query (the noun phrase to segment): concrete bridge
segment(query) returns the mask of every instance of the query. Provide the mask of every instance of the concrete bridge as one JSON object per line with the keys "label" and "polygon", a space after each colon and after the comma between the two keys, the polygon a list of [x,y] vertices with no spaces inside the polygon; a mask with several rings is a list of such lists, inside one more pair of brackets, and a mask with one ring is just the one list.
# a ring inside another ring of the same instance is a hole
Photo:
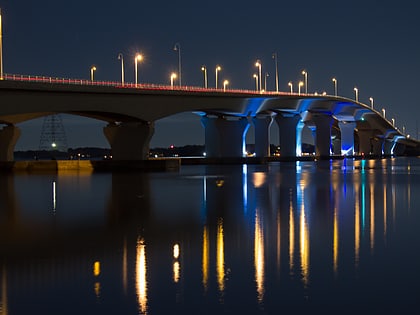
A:
{"label": "concrete bridge", "polygon": [[159,119],[183,112],[194,112],[201,116],[201,121],[205,131],[205,144],[207,157],[226,158],[244,156],[245,138],[250,125],[253,124],[255,133],[255,156],[265,157],[270,155],[269,129],[274,120],[278,124],[280,153],[284,157],[297,157],[302,154],[301,145],[302,130],[304,126],[309,127],[314,137],[316,156],[323,158],[333,155],[401,155],[419,148],[418,142],[406,137],[378,112],[366,105],[347,98],[326,95],[246,91],[242,90],[226,90],[148,85],[121,84],[110,82],[97,83],[90,81],[33,77],[5,76],[0,82],[0,124],[4,125],[0,132],[0,161],[13,161],[13,151],[21,132],[17,125],[22,122],[51,114],[64,113],[88,117],[104,121],[109,124],[103,130],[112,150],[113,160],[143,160],[148,158],[149,144],[154,132],[154,123]]}

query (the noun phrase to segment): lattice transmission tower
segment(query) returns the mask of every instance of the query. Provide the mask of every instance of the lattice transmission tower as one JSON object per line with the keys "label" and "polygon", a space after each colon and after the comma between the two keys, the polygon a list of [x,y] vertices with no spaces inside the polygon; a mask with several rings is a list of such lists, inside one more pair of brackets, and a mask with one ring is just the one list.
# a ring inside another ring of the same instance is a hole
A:
{"label": "lattice transmission tower", "polygon": [[61,116],[57,114],[53,114],[55,115],[50,115],[45,117],[43,123],[41,133],[39,148],[40,151],[44,150],[47,151],[58,151],[67,152],[68,148],[67,144],[67,140],[64,128],[62,121]]}

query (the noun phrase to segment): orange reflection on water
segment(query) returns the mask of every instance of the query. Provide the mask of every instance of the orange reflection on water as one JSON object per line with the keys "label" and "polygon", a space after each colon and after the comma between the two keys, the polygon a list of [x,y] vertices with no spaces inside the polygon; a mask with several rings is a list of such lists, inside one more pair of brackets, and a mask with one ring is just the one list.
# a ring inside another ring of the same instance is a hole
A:
{"label": "orange reflection on water", "polygon": [[302,279],[304,284],[307,285],[309,281],[309,230],[308,225],[306,221],[306,217],[305,212],[303,206],[300,213],[300,251],[301,265]]}
{"label": "orange reflection on water", "polygon": [[254,254],[255,276],[255,280],[257,285],[258,299],[259,303],[263,301],[264,291],[264,239],[263,228],[258,208],[256,211],[255,223],[254,240]]}
{"label": "orange reflection on water", "polygon": [[373,250],[375,242],[375,216],[374,197],[374,186],[372,182],[370,185],[370,244],[371,250]]}
{"label": "orange reflection on water", "polygon": [[207,226],[204,226],[203,233],[203,242],[202,263],[202,282],[205,290],[207,290],[208,286],[208,282],[209,262],[209,232]]}
{"label": "orange reflection on water", "polygon": [[225,287],[225,278],[224,257],[224,239],[223,220],[219,218],[217,229],[217,268],[217,278],[218,286],[220,291],[223,292]]}
{"label": "orange reflection on water", "polygon": [[335,273],[337,273],[338,263],[339,236],[338,217],[337,211],[338,213],[337,207],[334,207],[334,214],[333,233],[333,268]]}
{"label": "orange reflection on water", "polygon": [[292,271],[294,266],[294,248],[295,230],[295,226],[293,213],[293,209],[292,204],[290,204],[289,213],[289,267],[290,271]]}
{"label": "orange reflection on water", "polygon": [[176,283],[178,283],[180,278],[180,265],[179,261],[175,261],[173,264],[173,281]]}
{"label": "orange reflection on water", "polygon": [[147,284],[146,273],[147,269],[146,266],[146,256],[144,240],[142,239],[138,239],[136,249],[136,291],[139,310],[141,314],[146,314],[147,308]]}
{"label": "orange reflection on water", "polygon": [[359,263],[360,243],[360,230],[361,228],[360,223],[361,225],[360,218],[360,203],[359,186],[355,186],[355,214],[354,229],[355,233],[354,240],[355,258],[355,262],[356,266],[357,267]]}

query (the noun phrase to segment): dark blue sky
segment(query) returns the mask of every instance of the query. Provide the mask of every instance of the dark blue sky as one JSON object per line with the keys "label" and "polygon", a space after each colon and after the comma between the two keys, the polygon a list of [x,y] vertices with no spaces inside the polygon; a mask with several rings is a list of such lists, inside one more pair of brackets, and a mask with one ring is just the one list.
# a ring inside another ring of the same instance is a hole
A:
{"label": "dark blue sky", "polygon": [[[229,80],[232,88],[254,89],[255,84],[251,75],[256,72],[255,59],[261,59],[263,72],[269,72],[268,89],[274,89],[275,70],[272,52],[278,53],[279,85],[281,91],[289,91],[287,84],[291,80],[296,85],[302,79],[301,70],[307,69],[309,92],[324,91],[333,94],[332,77],[337,77],[339,95],[353,98],[355,85],[359,90],[359,100],[369,105],[369,97],[374,97],[375,108],[385,108],[387,116],[395,118],[398,127],[405,126],[408,133],[415,136],[417,123],[420,129],[420,104],[417,94],[420,84],[420,43],[419,38],[420,22],[415,1],[363,0],[346,1],[330,0],[273,1],[263,0],[258,2],[229,0],[199,1],[134,1],[74,0],[70,1],[44,0],[0,0],[3,16],[3,49],[4,69],[5,73],[41,75],[89,79],[91,64],[97,67],[96,80],[120,80],[120,64],[117,58],[118,53],[123,53],[126,66],[126,81],[134,81],[134,55],[138,51],[145,55],[145,60],[139,67],[139,81],[145,82],[169,84],[169,73],[177,69],[178,54],[173,49],[175,43],[180,43],[182,62],[182,84],[202,86],[201,64],[207,65],[209,73],[209,85],[214,86],[214,69],[217,63],[223,67],[219,78]],[[204,136],[198,119],[189,114],[158,121],[152,146],[183,145],[189,143],[204,143]],[[69,146],[107,145],[101,129],[102,123],[63,116]],[[16,148],[38,148],[42,120],[21,124],[23,134]]]}

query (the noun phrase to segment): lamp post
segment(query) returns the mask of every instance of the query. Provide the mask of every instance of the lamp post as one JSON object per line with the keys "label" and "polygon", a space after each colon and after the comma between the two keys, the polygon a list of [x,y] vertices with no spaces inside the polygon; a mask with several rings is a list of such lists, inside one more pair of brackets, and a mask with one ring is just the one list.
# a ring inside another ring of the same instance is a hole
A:
{"label": "lamp post", "polygon": [[207,69],[205,65],[204,64],[201,68],[202,72],[203,70],[204,80],[204,88],[208,88],[207,72]]}
{"label": "lamp post", "polygon": [[305,88],[305,94],[309,93],[308,92],[308,74],[305,69],[304,71],[303,69],[302,74],[303,76],[304,74],[304,80],[305,84],[304,82]]}
{"label": "lamp post", "polygon": [[217,90],[218,86],[218,72],[221,71],[221,67],[218,65],[217,64],[215,71],[215,87]]}
{"label": "lamp post", "polygon": [[226,88],[229,83],[229,81],[228,80],[224,80],[223,85],[223,90],[226,91]]}
{"label": "lamp post", "polygon": [[332,81],[334,85],[334,95],[336,96],[338,95],[337,84],[337,79],[335,78],[333,78]]}
{"label": "lamp post", "polygon": [[374,102],[373,97],[370,97],[369,99],[372,110],[374,107]]}
{"label": "lamp post", "polygon": [[274,59],[275,63],[275,78],[276,92],[279,92],[278,79],[278,66],[277,53],[275,53],[277,52],[273,53],[272,58]]}
{"label": "lamp post", "polygon": [[91,81],[94,81],[94,72],[97,70],[95,66],[92,66],[90,69],[90,75]]}
{"label": "lamp post", "polygon": [[0,80],[3,80],[3,75],[4,77],[3,70],[3,63],[2,46],[2,18],[1,7],[0,9]]}
{"label": "lamp post", "polygon": [[383,118],[385,118],[385,114],[386,112],[384,108],[382,108],[382,112]]}
{"label": "lamp post", "polygon": [[293,93],[293,83],[291,82],[289,82],[288,85],[290,88],[290,93]]}
{"label": "lamp post", "polygon": [[118,55],[118,60],[122,61],[121,62],[121,83],[123,87],[124,85],[124,64],[123,55],[124,54],[120,53]]}
{"label": "lamp post", "polygon": [[392,120],[392,125],[395,129],[395,118],[390,119]]}
{"label": "lamp post", "polygon": [[253,74],[253,78],[255,79],[255,90],[258,91],[258,75],[257,74]]}
{"label": "lamp post", "polygon": [[174,83],[174,79],[176,79],[177,75],[177,74],[173,72],[172,74],[171,72],[170,79],[171,89],[173,89]]}
{"label": "lamp post", "polygon": [[264,83],[264,90],[267,91],[267,77],[269,77],[269,73],[266,72],[265,74]]}
{"label": "lamp post", "polygon": [[261,61],[259,60],[257,60],[255,64],[256,68],[257,66],[259,70],[258,74],[259,86],[259,90],[260,92],[262,88],[262,84],[261,80],[262,82],[261,73]]}
{"label": "lamp post", "polygon": [[180,87],[182,83],[181,82],[181,47],[179,43],[176,43],[174,46],[174,51],[177,51],[178,53],[178,79],[179,85]]}
{"label": "lamp post", "polygon": [[301,87],[305,84],[301,81],[300,80],[298,87],[298,92],[299,96],[301,93]]}
{"label": "lamp post", "polygon": [[136,88],[138,84],[138,62],[143,60],[143,56],[141,54],[137,53],[135,56],[135,84]]}
{"label": "lamp post", "polygon": [[358,88],[356,87],[354,87],[355,95],[355,101],[358,102]]}

